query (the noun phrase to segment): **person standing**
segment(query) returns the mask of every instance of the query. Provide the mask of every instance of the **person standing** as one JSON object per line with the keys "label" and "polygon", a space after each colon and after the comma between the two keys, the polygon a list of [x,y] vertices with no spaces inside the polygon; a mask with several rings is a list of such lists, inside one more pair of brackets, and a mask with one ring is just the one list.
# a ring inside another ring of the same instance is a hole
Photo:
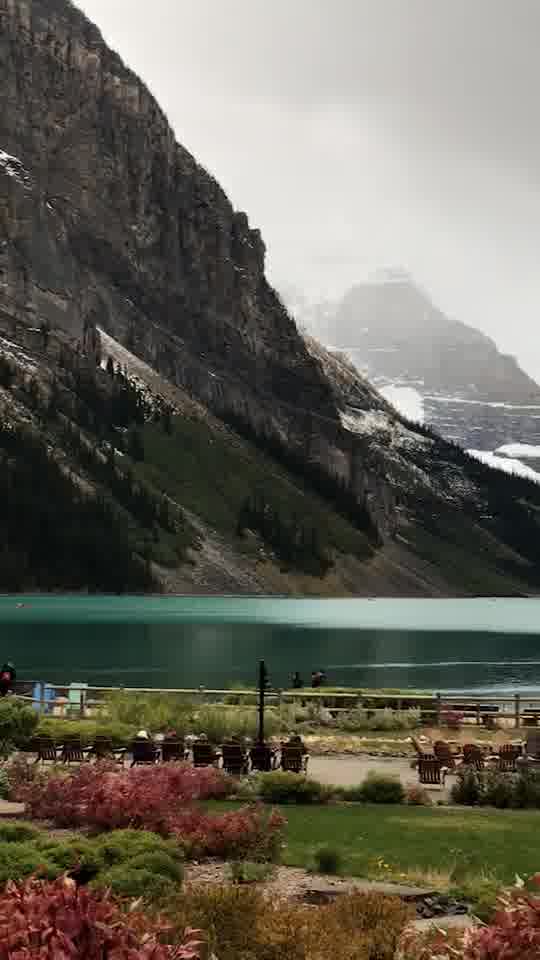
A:
{"label": "person standing", "polygon": [[15,668],[12,662],[7,662],[2,667],[0,671],[0,696],[5,696],[10,692],[14,692],[15,688],[16,676]]}

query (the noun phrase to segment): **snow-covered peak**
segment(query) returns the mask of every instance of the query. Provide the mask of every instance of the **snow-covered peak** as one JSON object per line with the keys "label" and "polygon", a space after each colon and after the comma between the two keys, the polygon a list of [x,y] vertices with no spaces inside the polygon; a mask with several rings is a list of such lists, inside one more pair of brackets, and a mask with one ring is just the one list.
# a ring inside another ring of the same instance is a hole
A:
{"label": "snow-covered peak", "polygon": [[9,176],[25,187],[29,186],[31,182],[30,176],[20,159],[17,158],[0,149],[0,170],[2,170]]}

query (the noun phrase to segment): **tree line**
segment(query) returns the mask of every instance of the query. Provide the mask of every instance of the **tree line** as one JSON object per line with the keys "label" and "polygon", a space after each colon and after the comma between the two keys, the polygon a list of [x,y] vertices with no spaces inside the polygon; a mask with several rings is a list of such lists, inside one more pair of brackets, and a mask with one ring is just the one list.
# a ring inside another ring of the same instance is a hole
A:
{"label": "tree line", "polygon": [[332,565],[332,559],[322,543],[317,528],[304,526],[296,516],[284,517],[266,498],[264,494],[258,493],[246,499],[240,509],[237,525],[237,535],[242,536],[247,529],[258,534],[273,550],[275,554],[284,564],[315,576],[324,577]]}

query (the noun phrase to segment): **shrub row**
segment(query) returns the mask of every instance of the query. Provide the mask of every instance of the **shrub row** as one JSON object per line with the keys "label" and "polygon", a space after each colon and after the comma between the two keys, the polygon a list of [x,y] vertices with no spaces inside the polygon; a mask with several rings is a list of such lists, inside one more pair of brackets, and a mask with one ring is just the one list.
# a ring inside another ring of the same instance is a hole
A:
{"label": "shrub row", "polygon": [[195,931],[189,929],[181,934],[176,945],[165,945],[159,941],[164,925],[133,910],[127,913],[105,893],[78,887],[71,879],[64,878],[53,883],[30,879],[23,885],[8,884],[0,898],[0,958],[24,957],[28,960],[56,960],[60,957],[69,957],[73,960],[100,960],[104,957],[113,957],[117,960],[193,960],[199,956],[199,942]]}
{"label": "shrub row", "polygon": [[109,762],[81,766],[77,771],[38,773],[29,765],[19,760],[12,764],[13,796],[26,804],[28,812],[33,819],[50,821],[61,827],[83,827],[99,831],[130,827],[149,830],[163,836],[172,836],[180,843],[187,856],[214,856],[236,859],[249,856],[256,860],[275,859],[281,847],[284,821],[277,813],[266,813],[263,809],[248,808],[221,814],[209,813],[195,802],[225,797],[232,791],[232,781],[226,775],[212,767],[197,769],[185,764],[169,764],[148,768],[121,769]]}
{"label": "shrub row", "polygon": [[171,896],[182,883],[183,875],[182,852],[178,844],[149,832],[132,830],[116,831],[93,839],[75,836],[60,840],[25,823],[0,823],[0,886],[9,881],[20,881],[33,875],[52,880],[66,873],[95,889],[109,889],[122,896],[142,896],[151,901]]}
{"label": "shrub row", "polygon": [[274,904],[255,889],[242,886],[199,886],[186,891],[174,904],[170,917],[179,936],[188,924],[204,931],[207,941],[203,955],[204,959],[214,956],[222,960],[348,960],[393,960],[400,935],[413,910],[396,899],[374,894],[356,894],[337,897],[333,903],[317,909],[283,902]]}
{"label": "shrub row", "polygon": [[509,808],[519,809],[534,808],[540,808],[540,771],[532,770],[511,774],[507,773],[503,774],[496,771],[479,771],[469,767],[461,767],[457,773],[457,779],[451,791],[452,800],[456,803],[467,805],[487,805],[496,807],[500,809]]}
{"label": "shrub row", "polygon": [[[356,802],[398,804],[404,801],[406,794],[401,782],[397,778],[373,772],[366,777],[362,784],[347,788],[329,786],[306,776],[282,771],[276,771],[251,778],[239,786],[240,795],[249,799],[260,798],[264,803],[281,804],[323,804],[335,799]],[[427,802],[417,799],[411,802]]]}

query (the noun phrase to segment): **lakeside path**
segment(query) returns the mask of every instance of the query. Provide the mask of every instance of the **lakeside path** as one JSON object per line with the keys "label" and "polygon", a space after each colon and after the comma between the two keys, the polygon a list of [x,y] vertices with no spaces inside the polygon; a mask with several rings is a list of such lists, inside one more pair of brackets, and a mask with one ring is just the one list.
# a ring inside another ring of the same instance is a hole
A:
{"label": "lakeside path", "polygon": [[[369,773],[373,772],[398,777],[401,781],[404,787],[418,784],[418,775],[416,770],[411,769],[409,760],[379,757],[359,756],[312,756],[309,761],[308,768],[308,775],[328,785],[347,787],[359,785]],[[449,791],[455,781],[455,776],[448,776],[446,782],[445,790],[435,787],[429,791],[434,801],[438,799],[447,801],[449,797]]]}

